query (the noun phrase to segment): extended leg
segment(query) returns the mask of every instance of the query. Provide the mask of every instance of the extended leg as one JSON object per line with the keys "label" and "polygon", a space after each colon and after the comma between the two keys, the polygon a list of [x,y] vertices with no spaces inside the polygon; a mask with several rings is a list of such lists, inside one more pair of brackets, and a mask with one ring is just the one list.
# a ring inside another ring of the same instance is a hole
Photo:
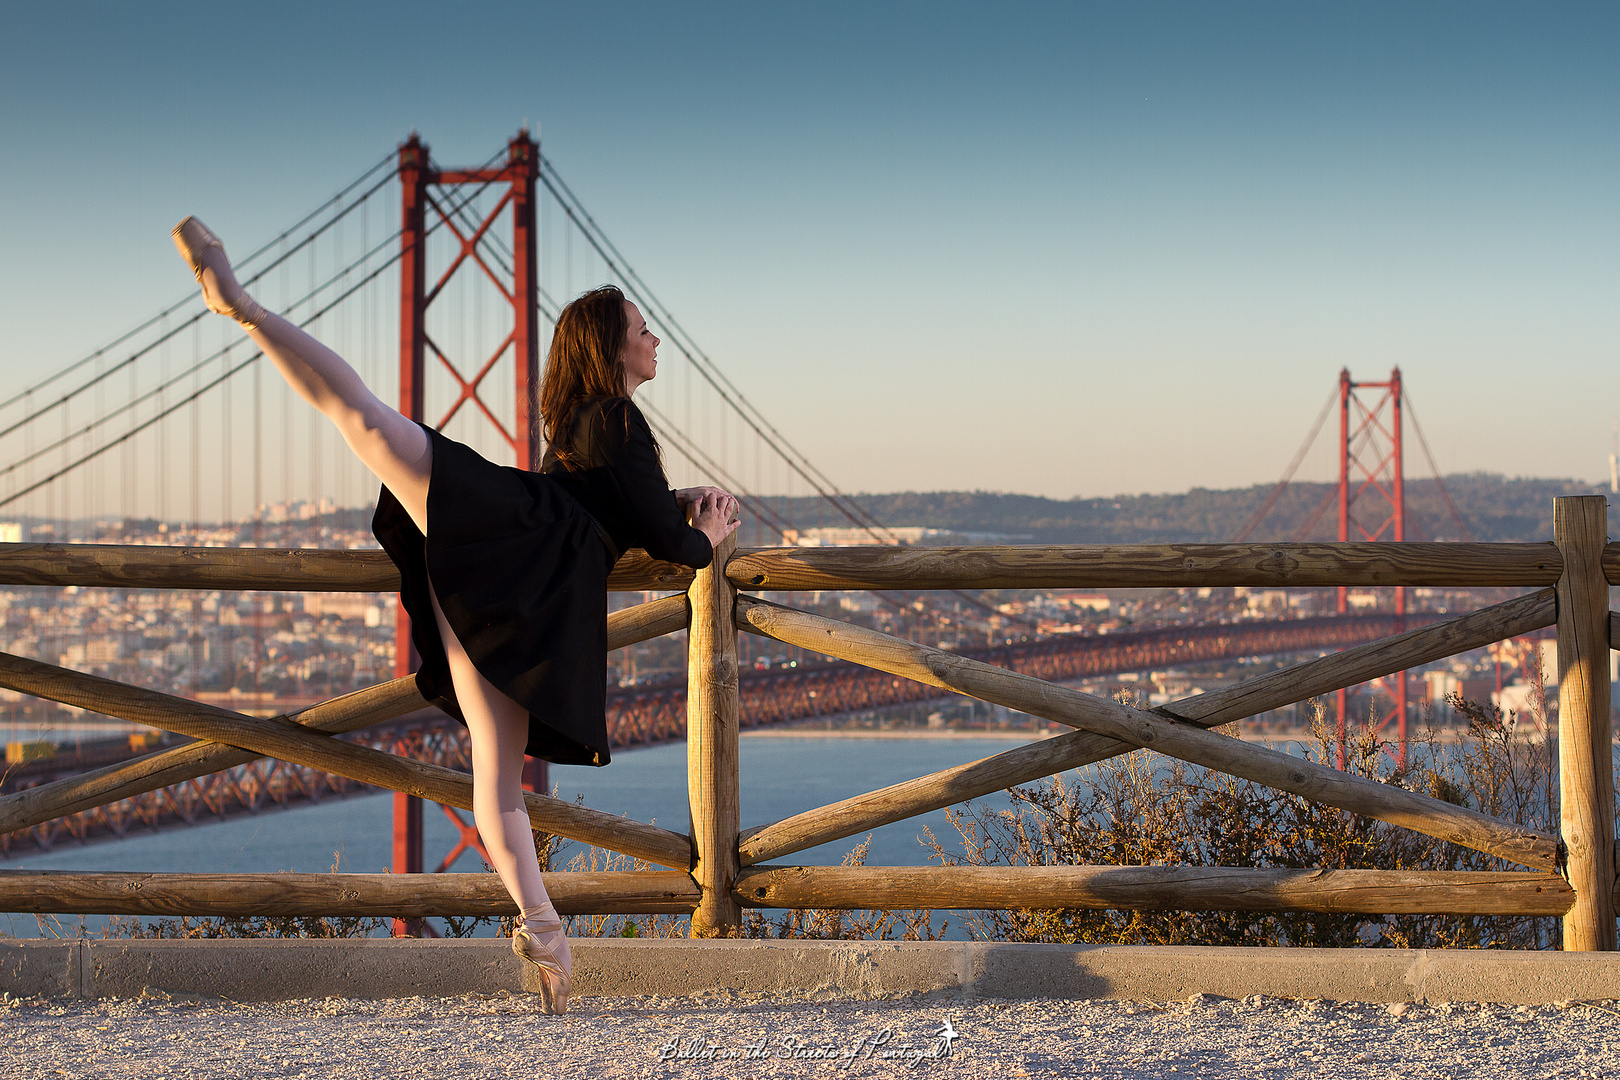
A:
{"label": "extended leg", "polygon": [[239,321],[296,392],[330,419],[360,460],[389,488],[424,535],[427,527],[425,506],[431,470],[431,446],[422,428],[379,400],[340,356],[286,319],[265,310],[242,290],[217,239],[194,218],[188,218],[174,229],[175,244],[193,268],[210,309],[227,314]]}

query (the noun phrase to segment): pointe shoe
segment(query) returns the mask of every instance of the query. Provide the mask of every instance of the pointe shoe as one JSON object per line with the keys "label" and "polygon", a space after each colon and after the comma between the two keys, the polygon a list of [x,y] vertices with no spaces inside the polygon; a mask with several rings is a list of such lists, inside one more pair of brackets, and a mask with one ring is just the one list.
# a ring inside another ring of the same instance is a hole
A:
{"label": "pointe shoe", "polygon": [[513,932],[512,949],[520,957],[537,968],[541,974],[543,1009],[547,1014],[561,1015],[566,1013],[571,987],[571,977],[558,960],[554,950],[545,946],[536,935],[563,932],[563,924],[560,920],[519,925]]}
{"label": "pointe shoe", "polygon": [[[220,240],[197,219],[188,216],[171,230],[171,236],[179,252],[192,268],[195,276],[202,288],[205,304],[211,311],[231,317],[246,329],[254,329],[263,322],[268,312],[245,292],[237,282]],[[204,261],[209,249],[216,249],[219,254]],[[205,270],[212,274],[212,281],[205,277]]]}

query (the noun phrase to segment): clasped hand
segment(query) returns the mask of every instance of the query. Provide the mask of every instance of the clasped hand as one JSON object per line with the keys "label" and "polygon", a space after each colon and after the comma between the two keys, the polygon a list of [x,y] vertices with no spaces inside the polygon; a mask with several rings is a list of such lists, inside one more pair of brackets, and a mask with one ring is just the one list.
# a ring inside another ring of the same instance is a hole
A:
{"label": "clasped hand", "polygon": [[717,545],[736,530],[739,524],[737,513],[739,506],[737,499],[723,490],[712,487],[696,487],[676,490],[674,494],[678,505],[688,513],[692,525],[705,533],[712,545]]}

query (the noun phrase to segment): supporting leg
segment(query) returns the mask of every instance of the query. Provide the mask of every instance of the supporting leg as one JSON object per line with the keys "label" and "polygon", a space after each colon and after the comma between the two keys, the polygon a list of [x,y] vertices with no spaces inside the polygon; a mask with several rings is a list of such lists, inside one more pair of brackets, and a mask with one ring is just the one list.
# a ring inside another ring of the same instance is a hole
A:
{"label": "supporting leg", "polygon": [[[520,923],[556,961],[564,1003],[571,955],[563,929],[542,879],[522,785],[529,720],[528,711],[496,688],[476,670],[433,595],[434,614],[445,647],[456,695],[469,731],[472,752],[474,817],[492,864],[521,912]],[[548,990],[554,999],[558,994],[558,983],[548,979]]]}

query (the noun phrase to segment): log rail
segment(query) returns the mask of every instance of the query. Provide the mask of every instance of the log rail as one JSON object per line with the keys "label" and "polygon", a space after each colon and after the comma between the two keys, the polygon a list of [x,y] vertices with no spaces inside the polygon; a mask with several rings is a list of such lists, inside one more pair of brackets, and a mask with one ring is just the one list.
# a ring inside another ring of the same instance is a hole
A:
{"label": "log rail", "polygon": [[[611,616],[608,644],[618,647],[689,627],[692,730],[689,778],[694,834],[685,835],[531,794],[534,826],[670,869],[546,875],[562,913],[692,913],[694,934],[725,933],[745,908],[1109,908],[1558,916],[1563,919],[1565,949],[1615,949],[1616,879],[1607,650],[1620,642],[1620,615],[1607,610],[1606,586],[1620,583],[1620,544],[1606,544],[1602,496],[1556,498],[1554,544],[1248,544],[722,550],[714,566],[696,573],[630,552],[611,575],[609,589],[676,594]],[[1274,588],[1353,586],[1507,587],[1534,590],[1514,600],[1151,710],[1136,709],[986,663],[764,601],[759,591],[1199,587],[1239,586]],[[768,862],[826,842],[1142,747],[1471,847],[1528,871],[1264,870],[1223,867],[799,867]],[[1566,697],[1560,742],[1563,830],[1555,836],[1223,737],[1207,729],[1556,624]],[[738,705],[735,633],[739,628],[930,686],[1014,708],[1076,728],[1069,734],[747,829],[736,816]],[[0,653],[0,686],[189,735],[198,742],[0,797],[0,832],[24,828],[266,757],[468,808],[472,789],[466,774],[334,739],[421,706],[408,679],[380,685],[286,717],[256,718]],[[512,914],[512,906],[493,875],[113,874],[0,870],[0,911],[84,914],[397,917]],[[397,574],[382,552],[0,543],[0,585],[279,591],[385,591],[397,588]]]}

